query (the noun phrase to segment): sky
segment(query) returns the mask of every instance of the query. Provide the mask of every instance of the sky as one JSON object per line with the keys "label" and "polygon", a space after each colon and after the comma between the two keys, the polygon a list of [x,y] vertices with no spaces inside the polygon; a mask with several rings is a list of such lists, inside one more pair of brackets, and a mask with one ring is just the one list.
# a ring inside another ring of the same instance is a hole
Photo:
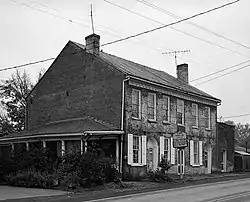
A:
{"label": "sky", "polygon": [[[32,0],[0,0],[0,69],[28,63],[57,56],[69,40],[85,44],[85,37],[92,33],[90,14],[91,3],[93,8],[93,17],[95,33],[101,35],[101,44],[109,42],[177,21],[176,15],[185,18],[230,2],[229,0],[144,0],[156,6],[156,10],[139,0]],[[250,59],[250,15],[249,11],[250,5],[250,0],[240,0],[234,4],[178,24],[171,26],[128,40],[101,47],[103,51],[168,73],[176,77],[176,68],[173,54],[161,54],[168,52],[190,50],[190,52],[177,54],[177,64],[188,63],[190,84],[222,100],[221,106],[218,107],[218,117],[232,117],[224,119],[243,123],[250,122],[250,116],[233,117],[250,113],[250,96],[248,92],[250,69],[250,62],[244,62]],[[19,68],[21,71],[26,70],[34,82],[37,78],[40,69],[48,69],[52,61]],[[203,76],[241,63],[242,64],[230,69],[200,80],[192,81]],[[0,79],[7,79],[16,70],[0,71]],[[226,76],[215,78],[227,72]]]}

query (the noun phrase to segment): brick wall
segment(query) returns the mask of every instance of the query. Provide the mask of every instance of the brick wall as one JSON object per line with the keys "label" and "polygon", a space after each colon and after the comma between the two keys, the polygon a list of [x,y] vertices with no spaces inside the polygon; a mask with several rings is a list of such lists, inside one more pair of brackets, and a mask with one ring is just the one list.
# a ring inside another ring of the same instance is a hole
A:
{"label": "brick wall", "polygon": [[107,122],[119,128],[120,128],[121,116],[122,81],[123,79],[123,75],[112,67],[96,57],[83,51],[71,42],[69,42],[62,51],[59,56],[52,65],[27,99],[27,125],[29,130],[36,127],[44,125],[46,123],[65,119],[76,118],[87,116],[92,116],[96,118]]}
{"label": "brick wall", "polygon": [[[205,153],[209,144],[214,148],[214,144],[216,136],[216,130],[217,108],[214,106],[210,106],[211,110],[211,130],[207,130],[205,126],[204,111],[205,113],[205,105],[201,103],[198,103],[199,115],[199,127],[197,128],[192,127],[191,116],[191,111],[192,101],[184,100],[185,104],[185,126],[180,128],[176,123],[177,98],[170,95],[170,110],[171,110],[169,123],[163,123],[163,115],[162,111],[163,99],[163,94],[158,92],[153,92],[146,89],[134,87],[126,84],[125,97],[125,118],[126,134],[128,133],[152,136],[157,140],[159,145],[159,137],[164,134],[173,134],[180,130],[187,132],[187,139],[190,140],[192,139],[195,140],[203,141],[203,152]],[[131,116],[132,114],[132,98],[131,94],[133,88],[141,91],[141,95],[142,115],[140,120],[133,119]],[[157,118],[155,123],[149,122],[147,116],[147,98],[148,92],[156,93],[157,111],[156,109]],[[188,146],[185,150],[185,173],[203,173],[207,172],[207,168],[204,166],[194,167],[190,166],[190,151]],[[132,168],[124,162],[125,164],[125,171],[133,171],[132,176],[136,176],[141,175],[146,171],[146,166],[142,167],[136,167]],[[176,166],[173,166],[169,172],[176,172]],[[125,153],[127,153],[127,146],[125,143]],[[205,165],[205,161],[203,157],[203,165]],[[178,160],[175,158],[176,162]]]}

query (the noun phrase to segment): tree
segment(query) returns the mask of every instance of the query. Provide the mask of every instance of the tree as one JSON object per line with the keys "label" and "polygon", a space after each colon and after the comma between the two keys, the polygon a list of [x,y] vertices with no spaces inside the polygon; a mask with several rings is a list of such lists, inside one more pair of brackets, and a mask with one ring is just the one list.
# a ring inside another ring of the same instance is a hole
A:
{"label": "tree", "polygon": [[5,114],[0,114],[0,137],[5,136],[9,134],[10,134],[14,133],[13,128],[13,126],[8,118]]}
{"label": "tree", "polygon": [[38,74],[37,79],[37,84],[43,76],[45,74],[46,70],[45,68],[41,68]]}
{"label": "tree", "polygon": [[17,70],[9,79],[3,80],[0,83],[0,96],[1,102],[3,106],[6,110],[6,117],[2,118],[4,122],[4,123],[8,122],[8,129],[10,125],[13,128],[10,130],[6,130],[9,132],[18,132],[24,130],[25,122],[25,109],[26,103],[25,99],[30,92],[33,86],[29,76],[26,72],[26,71],[21,72]]}

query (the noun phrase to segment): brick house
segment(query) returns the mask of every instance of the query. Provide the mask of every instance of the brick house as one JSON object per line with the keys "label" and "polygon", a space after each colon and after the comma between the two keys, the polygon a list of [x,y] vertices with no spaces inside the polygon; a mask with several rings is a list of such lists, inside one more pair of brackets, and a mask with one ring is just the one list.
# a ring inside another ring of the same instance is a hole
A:
{"label": "brick house", "polygon": [[[167,158],[173,165],[170,172],[178,173],[180,168],[184,168],[184,173],[210,173],[212,168],[212,153],[215,143],[216,132],[217,106],[222,101],[188,84],[188,64],[182,64],[177,67],[177,78],[164,72],[141,65],[100,51],[100,35],[93,34],[86,37],[86,46],[70,41],[66,45],[48,70],[27,98],[26,119],[26,130],[18,134],[1,138],[0,143],[2,148],[15,149],[15,145],[22,145],[28,148],[33,144],[40,144],[53,150],[56,155],[62,155],[74,146],[83,152],[97,145],[102,148],[101,157],[113,159],[125,178],[135,178],[143,175],[150,170],[156,170],[162,157]],[[173,135],[181,132],[187,135],[187,147],[181,151],[173,147]]]}

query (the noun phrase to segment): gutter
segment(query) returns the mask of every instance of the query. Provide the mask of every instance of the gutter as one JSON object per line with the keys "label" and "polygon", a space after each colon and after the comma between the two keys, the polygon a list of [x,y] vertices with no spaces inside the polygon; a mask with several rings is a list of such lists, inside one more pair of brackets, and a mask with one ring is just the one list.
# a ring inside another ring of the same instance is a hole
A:
{"label": "gutter", "polygon": [[121,119],[121,131],[124,131],[124,107],[125,99],[124,101],[125,97],[125,82],[129,80],[131,78],[129,77],[128,77],[124,79],[122,85],[122,104]]}
{"label": "gutter", "polygon": [[83,133],[66,133],[64,134],[60,133],[56,134],[56,133],[51,134],[51,133],[36,135],[23,136],[19,137],[2,138],[1,137],[0,142],[12,140],[22,140],[32,138],[43,138],[58,137],[77,136],[81,136],[87,134],[103,134],[112,135],[110,134],[121,135],[125,133],[122,131],[86,131]]}
{"label": "gutter", "polygon": [[215,99],[200,95],[194,93],[186,92],[188,91],[178,89],[170,86],[164,85],[154,82],[148,80],[133,76],[130,76],[131,78],[145,82],[155,85],[165,88],[167,88],[180,92],[195,96],[205,99],[216,102],[217,103],[221,103],[221,100],[215,98]]}

